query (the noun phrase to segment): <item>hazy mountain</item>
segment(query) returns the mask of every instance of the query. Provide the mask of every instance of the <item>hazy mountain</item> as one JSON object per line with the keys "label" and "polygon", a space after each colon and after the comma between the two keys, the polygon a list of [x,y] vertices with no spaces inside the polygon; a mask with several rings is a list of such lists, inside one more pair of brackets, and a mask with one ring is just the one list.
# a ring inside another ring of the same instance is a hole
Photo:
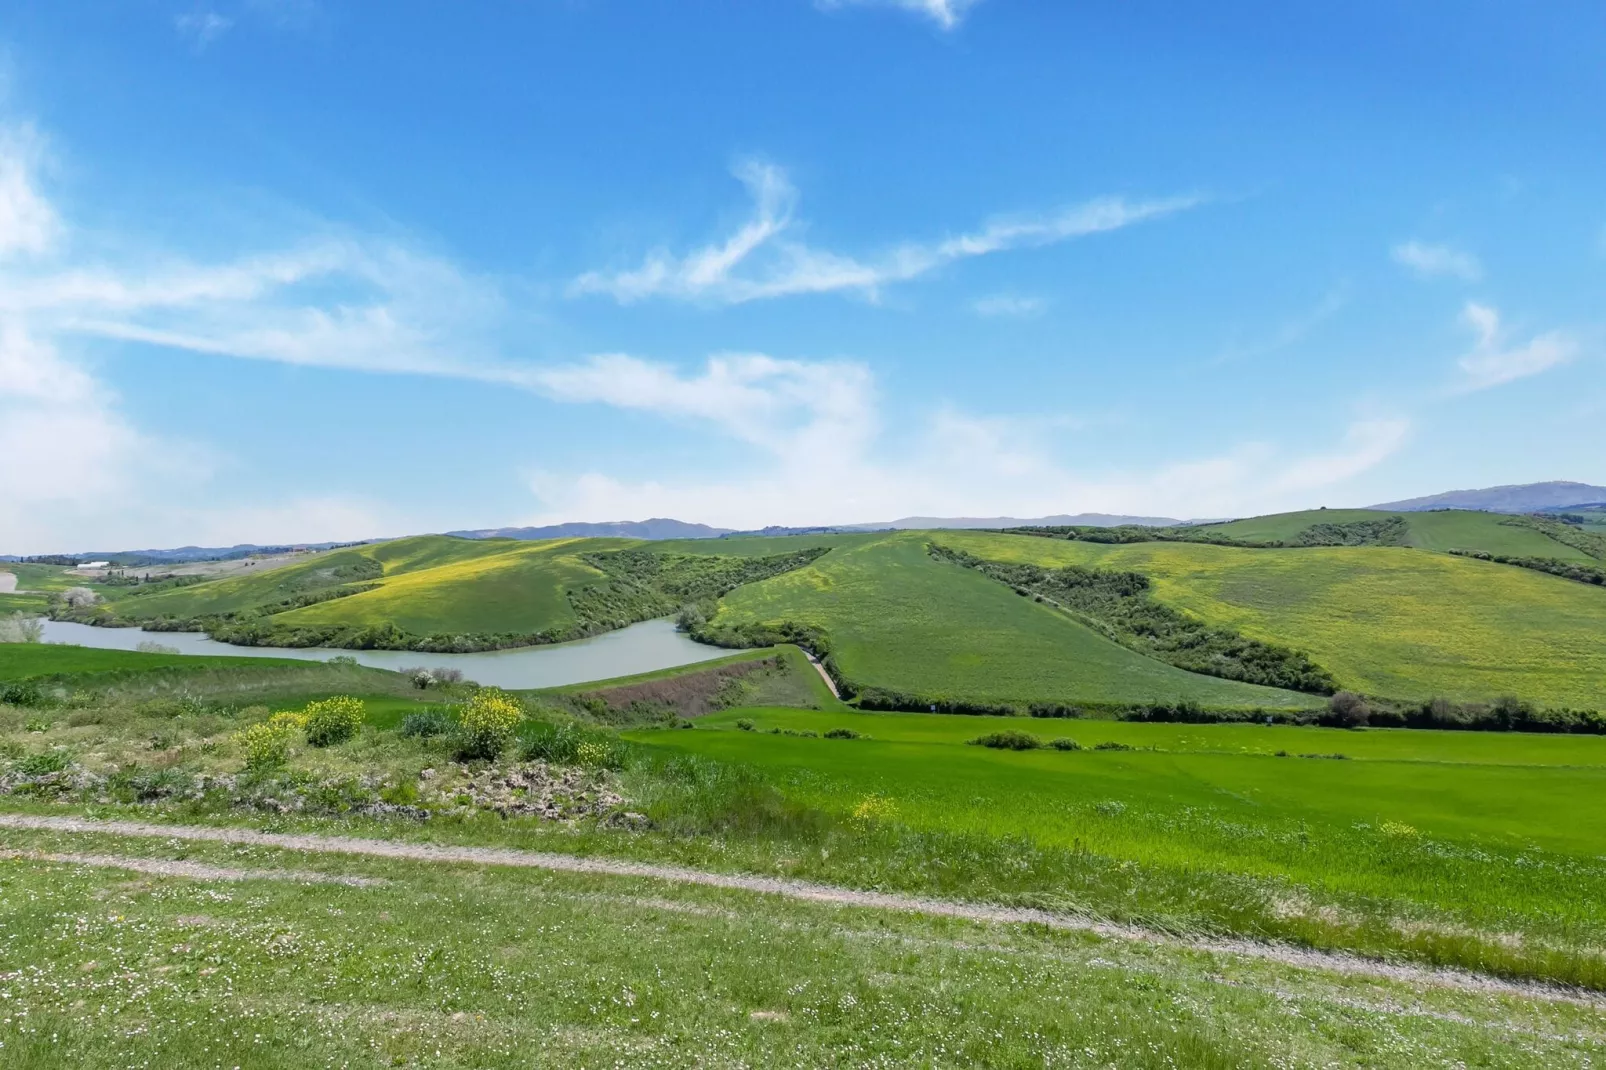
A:
{"label": "hazy mountain", "polygon": [[979,518],[975,517],[908,517],[883,523],[854,525],[848,530],[921,529],[972,529],[1032,526],[1083,526],[1112,527],[1126,525],[1165,527],[1178,525],[1180,521],[1169,518],[1115,515],[1098,513],[1086,513],[1073,515],[1058,515],[1029,519],[1006,517]]}
{"label": "hazy mountain", "polygon": [[652,540],[714,538],[728,533],[732,530],[665,518],[652,518],[638,522],[575,522],[539,527],[513,527],[450,531],[445,534],[467,538],[511,538],[528,540],[581,537],[622,537]]}
{"label": "hazy mountain", "polygon": [[[355,542],[335,542],[262,545],[254,544],[240,544],[230,547],[210,547],[188,546],[178,548],[119,551],[87,551],[56,555],[44,555],[76,558],[82,561],[108,561],[116,565],[131,566],[181,564],[202,561],[233,560],[259,554],[287,553],[292,550],[322,550],[340,546],[354,546],[375,539]],[[0,561],[19,561],[24,558],[20,555],[0,555]]]}
{"label": "hazy mountain", "polygon": [[1462,509],[1509,513],[1523,513],[1606,501],[1606,487],[1562,481],[1517,485],[1508,485],[1482,489],[1452,491],[1430,496],[1370,506],[1371,509],[1398,511],[1423,511],[1435,509]]}

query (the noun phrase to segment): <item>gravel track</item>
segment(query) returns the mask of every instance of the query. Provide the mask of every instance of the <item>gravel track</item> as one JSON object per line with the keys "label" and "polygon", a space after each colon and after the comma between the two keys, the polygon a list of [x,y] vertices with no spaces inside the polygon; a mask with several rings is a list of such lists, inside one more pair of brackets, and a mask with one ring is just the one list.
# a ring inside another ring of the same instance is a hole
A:
{"label": "gravel track", "polygon": [[382,879],[339,875],[316,872],[276,869],[244,869],[215,866],[187,861],[104,855],[60,854],[28,851],[0,850],[0,859],[61,863],[100,868],[113,868],[162,876],[175,876],[201,880],[229,881],[270,880],[312,884],[335,884],[356,887],[370,887],[390,883]]}
{"label": "gravel track", "polygon": [[[434,863],[492,865],[583,874],[641,878],[757,893],[816,903],[903,912],[997,924],[1028,924],[1197,951],[1270,961],[1303,968],[1489,994],[1565,1002],[1606,1010],[1606,995],[1542,982],[1512,980],[1460,970],[1383,961],[1354,955],[1251,940],[1180,936],[1155,930],[1037,909],[961,902],[863,890],[783,878],[710,872],[686,867],[501,848],[423,844],[352,837],[273,833],[244,828],[146,824],[139,822],[22,814],[0,814],[0,828],[244,844],[315,853],[351,855]],[[193,866],[198,870],[246,874],[282,879],[293,871],[232,871],[188,863],[141,859],[119,859],[122,868],[139,869],[146,866]],[[365,880],[320,874],[295,875],[345,883]],[[92,857],[110,865],[105,856],[55,856],[56,861]],[[8,857],[33,857],[24,852],[7,851]],[[193,875],[171,869],[172,875]]]}

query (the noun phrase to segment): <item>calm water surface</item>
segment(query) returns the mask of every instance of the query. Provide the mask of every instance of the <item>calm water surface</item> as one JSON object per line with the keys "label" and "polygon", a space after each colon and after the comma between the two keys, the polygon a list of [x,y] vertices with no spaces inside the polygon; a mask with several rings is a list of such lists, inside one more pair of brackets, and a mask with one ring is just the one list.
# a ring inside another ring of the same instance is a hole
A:
{"label": "calm water surface", "polygon": [[216,642],[199,633],[149,632],[136,628],[103,628],[48,620],[44,622],[44,641],[100,648],[133,650],[142,642],[156,642],[184,654],[274,657],[322,661],[337,656],[352,656],[362,665],[392,670],[416,666],[456,668],[480,684],[519,689],[553,687],[653,671],[727,656],[732,651],[692,642],[666,620],[647,621],[596,637],[565,644],[466,654],[442,654],[407,651],[373,651],[314,648],[245,647]]}

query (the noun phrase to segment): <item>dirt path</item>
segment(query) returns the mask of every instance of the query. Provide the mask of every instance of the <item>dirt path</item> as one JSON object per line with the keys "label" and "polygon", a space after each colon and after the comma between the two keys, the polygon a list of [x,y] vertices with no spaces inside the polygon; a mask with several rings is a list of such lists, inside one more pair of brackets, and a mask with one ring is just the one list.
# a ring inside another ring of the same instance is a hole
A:
{"label": "dirt path", "polygon": [[804,655],[823,680],[835,699],[841,702],[841,695],[835,682],[818,659],[811,653],[805,650]]}
{"label": "dirt path", "polygon": [[303,871],[275,869],[269,870],[222,867],[186,861],[102,855],[58,854],[28,851],[0,850],[0,859],[50,862],[101,868],[113,868],[162,876],[177,876],[200,880],[243,881],[250,880],[273,880],[315,884],[336,884],[354,887],[370,887],[390,883],[381,879]]}
{"label": "dirt path", "polygon": [[9,593],[16,593],[18,581],[17,576],[13,573],[4,571],[0,571],[0,594]]}
{"label": "dirt path", "polygon": [[[272,833],[243,828],[166,825],[42,815],[0,814],[0,828],[6,828],[258,845],[290,850],[429,862],[508,866],[574,873],[641,878],[766,894],[804,901],[1006,924],[1034,924],[1057,930],[1088,932],[1112,938],[1140,941],[1184,949],[1265,960],[1303,968],[1500,995],[1564,1002],[1606,1009],[1606,996],[1539,982],[1514,981],[1464,971],[1381,961],[1353,955],[1245,940],[1182,937],[1147,929],[1036,909],[959,902],[861,890],[790,879],[702,871],[684,867],[510,849],[422,844],[351,837]],[[192,864],[144,859],[123,859],[129,869],[144,865],[185,866]],[[25,852],[5,851],[3,857],[28,857]],[[108,865],[107,856],[78,856],[99,859]],[[319,874],[320,880],[346,880]],[[66,862],[74,856],[53,856]]]}

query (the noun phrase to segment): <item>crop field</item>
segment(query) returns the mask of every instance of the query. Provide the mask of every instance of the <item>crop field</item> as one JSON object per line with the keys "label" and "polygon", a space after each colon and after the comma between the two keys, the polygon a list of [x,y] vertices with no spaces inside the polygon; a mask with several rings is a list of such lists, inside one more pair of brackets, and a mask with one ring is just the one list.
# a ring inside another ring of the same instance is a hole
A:
{"label": "crop field", "polygon": [[794,621],[817,626],[829,632],[836,661],[844,675],[854,682],[917,695],[999,703],[1173,701],[1183,697],[1221,707],[1309,708],[1319,703],[1311,696],[1192,674],[1129,651],[1051,609],[1019,597],[1001,585],[962,567],[933,560],[926,550],[929,533],[902,533],[861,540],[836,549],[808,567],[733,591],[722,600],[714,625]]}
{"label": "crop field", "polygon": [[1413,549],[1382,547],[1328,547],[1266,550],[1177,543],[1098,544],[1028,537],[942,532],[928,537],[988,559],[1135,570],[1152,578],[1157,598],[1211,623],[1233,628],[1246,636],[1303,650],[1347,687],[1393,697],[1485,700],[1509,694],[1546,704],[1598,707],[1606,700],[1606,591],[1533,571]]}

